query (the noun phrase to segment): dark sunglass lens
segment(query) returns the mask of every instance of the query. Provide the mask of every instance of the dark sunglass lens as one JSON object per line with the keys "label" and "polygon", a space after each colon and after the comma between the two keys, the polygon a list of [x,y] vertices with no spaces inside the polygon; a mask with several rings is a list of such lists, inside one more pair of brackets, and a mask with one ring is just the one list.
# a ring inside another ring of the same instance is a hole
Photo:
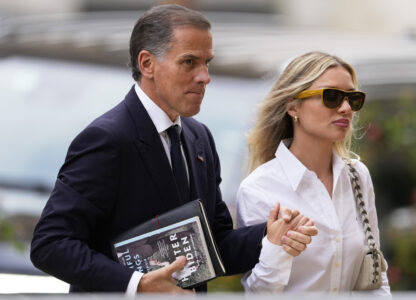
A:
{"label": "dark sunglass lens", "polygon": [[325,89],[323,95],[323,101],[325,106],[329,108],[335,108],[339,106],[342,102],[344,97],[344,95],[341,91],[334,89]]}
{"label": "dark sunglass lens", "polygon": [[353,111],[357,111],[361,109],[364,103],[365,96],[361,93],[351,93],[349,96],[349,102],[350,106]]}

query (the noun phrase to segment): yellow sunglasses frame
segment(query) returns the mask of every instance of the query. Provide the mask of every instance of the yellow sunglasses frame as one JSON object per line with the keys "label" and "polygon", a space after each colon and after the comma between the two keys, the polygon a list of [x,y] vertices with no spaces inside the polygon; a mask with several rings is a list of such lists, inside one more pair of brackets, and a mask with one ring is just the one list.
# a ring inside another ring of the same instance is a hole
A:
{"label": "yellow sunglasses frame", "polygon": [[[345,91],[340,89],[332,88],[323,88],[325,89],[313,90],[306,90],[299,93],[295,98],[298,99],[303,99],[314,96],[319,95],[320,95],[323,105],[328,108],[326,105],[325,105],[323,97],[323,94],[325,90],[336,90],[342,92],[346,94],[343,100],[340,105],[334,108],[333,109],[335,109],[340,107],[345,99],[346,97],[349,100],[348,94],[358,92],[363,94],[364,95],[364,99],[363,104],[360,109],[361,109],[365,102],[365,98],[366,96],[365,92],[357,91],[356,90],[352,91]],[[333,108],[329,108],[330,109],[331,109]]]}

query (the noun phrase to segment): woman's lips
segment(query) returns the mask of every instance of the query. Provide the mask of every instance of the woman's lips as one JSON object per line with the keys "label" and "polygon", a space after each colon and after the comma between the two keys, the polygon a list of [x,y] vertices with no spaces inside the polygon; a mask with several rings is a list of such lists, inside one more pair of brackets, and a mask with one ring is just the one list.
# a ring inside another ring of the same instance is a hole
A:
{"label": "woman's lips", "polygon": [[332,123],[336,126],[343,128],[348,128],[350,123],[351,122],[347,119],[339,119],[335,121]]}

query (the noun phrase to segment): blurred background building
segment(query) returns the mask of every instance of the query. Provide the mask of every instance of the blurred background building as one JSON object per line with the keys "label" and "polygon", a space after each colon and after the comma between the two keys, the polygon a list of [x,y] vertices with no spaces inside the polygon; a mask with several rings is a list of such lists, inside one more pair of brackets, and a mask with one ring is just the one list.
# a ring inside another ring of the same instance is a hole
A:
{"label": "blurred background building", "polygon": [[[67,147],[76,134],[94,118],[120,101],[133,82],[126,64],[128,60],[128,43],[132,27],[143,11],[158,3],[178,3],[201,11],[212,21],[215,57],[210,67],[213,79],[208,89],[201,113],[197,117],[212,129],[222,163],[223,195],[233,213],[235,203],[234,196],[239,183],[244,176],[245,134],[252,124],[257,104],[265,96],[273,81],[291,58],[308,51],[319,50],[340,56],[356,68],[361,89],[367,92],[368,100],[361,114],[361,137],[355,146],[372,174],[375,187],[383,250],[389,263],[389,277],[393,290],[416,290],[416,236],[415,219],[416,159],[416,47],[416,2],[409,0],[336,1],[332,0],[193,0],[171,1],[137,0],[38,0],[34,1],[0,0],[0,274],[0,292],[54,292],[66,290],[66,285],[38,283],[26,290],[21,278],[8,277],[18,285],[4,284],[7,275],[14,273],[43,275],[32,267],[28,258],[28,246],[34,226],[53,185],[56,174],[63,161]],[[237,277],[217,279],[209,285],[211,290],[242,290]],[[29,277],[31,283],[35,277]]]}
{"label": "blurred background building", "polygon": [[71,13],[83,11],[92,11],[139,10],[146,9],[158,3],[177,3],[203,11],[234,12],[243,12],[269,14],[283,16],[288,24],[295,26],[303,26],[316,28],[329,27],[344,30],[362,31],[393,34],[401,34],[414,31],[416,27],[416,21],[413,14],[416,8],[416,3],[411,0],[399,0],[394,2],[387,0],[369,0],[364,2],[359,0],[342,1],[336,0],[293,0],[289,1],[281,0],[179,0],[159,0],[120,0],[116,2],[111,0],[60,0],[56,1],[44,0],[29,1],[17,0],[12,1],[0,0],[0,11],[3,16],[60,13]]}

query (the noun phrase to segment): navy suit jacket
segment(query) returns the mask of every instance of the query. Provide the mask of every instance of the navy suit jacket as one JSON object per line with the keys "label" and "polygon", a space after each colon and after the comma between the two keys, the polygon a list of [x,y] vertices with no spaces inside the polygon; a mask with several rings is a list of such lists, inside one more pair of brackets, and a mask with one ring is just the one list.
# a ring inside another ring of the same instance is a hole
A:
{"label": "navy suit jacket", "polygon": [[[36,267],[58,278],[71,284],[71,291],[91,291],[124,292],[134,271],[114,261],[109,242],[117,235],[157,215],[181,205],[170,165],[156,128],[132,88],[123,101],[112,109],[95,120],[74,139],[69,148],[65,162],[61,168],[54,188],[35,229],[31,247],[31,259]],[[206,126],[192,118],[182,118],[183,134],[191,180],[191,199],[201,198],[204,203],[212,229],[228,274],[233,274],[248,271],[257,263],[261,247],[261,241],[265,228],[264,224],[233,230],[232,220],[226,205],[222,200],[219,185],[221,181],[219,160],[211,133]]]}

